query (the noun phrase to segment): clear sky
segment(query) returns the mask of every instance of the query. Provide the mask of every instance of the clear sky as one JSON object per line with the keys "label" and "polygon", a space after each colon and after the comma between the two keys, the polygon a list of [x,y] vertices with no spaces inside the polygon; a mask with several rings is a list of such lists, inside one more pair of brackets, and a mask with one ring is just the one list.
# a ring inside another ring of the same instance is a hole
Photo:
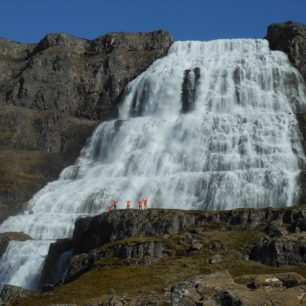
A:
{"label": "clear sky", "polygon": [[165,29],[170,31],[176,40],[207,40],[221,38],[237,38],[241,37],[256,38],[261,38],[265,36],[267,26],[271,23],[292,20],[306,24],[306,0],[0,0],[0,37],[8,38],[12,40],[24,42],[37,42],[48,32],[64,32],[77,36],[91,39],[111,31],[121,31],[136,32],[149,31],[157,29]]}

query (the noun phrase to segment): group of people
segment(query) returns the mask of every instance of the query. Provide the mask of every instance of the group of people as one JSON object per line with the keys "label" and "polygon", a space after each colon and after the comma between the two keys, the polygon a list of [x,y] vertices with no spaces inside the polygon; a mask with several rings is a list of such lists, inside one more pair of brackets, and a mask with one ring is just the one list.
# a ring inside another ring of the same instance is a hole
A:
{"label": "group of people", "polygon": [[[148,207],[148,199],[138,200],[138,209],[147,209]],[[108,206],[108,211],[111,212],[112,210],[116,210],[118,207],[119,200],[113,200],[113,202],[112,204]],[[126,208],[129,209],[131,208],[131,202],[130,200],[126,200]]]}

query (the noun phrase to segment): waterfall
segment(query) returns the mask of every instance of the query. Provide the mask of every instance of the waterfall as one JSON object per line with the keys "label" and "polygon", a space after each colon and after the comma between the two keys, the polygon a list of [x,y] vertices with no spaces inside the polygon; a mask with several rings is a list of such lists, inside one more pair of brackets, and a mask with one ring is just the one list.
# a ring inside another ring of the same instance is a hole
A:
{"label": "waterfall", "polygon": [[33,289],[50,243],[57,238],[71,237],[76,218],[83,215],[93,215],[103,212],[114,199],[118,199],[121,207],[125,208],[125,201],[129,199],[135,204],[138,199],[149,198],[151,207],[216,210],[243,207],[279,207],[295,204],[299,196],[299,178],[301,165],[305,162],[295,113],[305,110],[305,89],[303,81],[297,70],[291,66],[286,55],[278,51],[270,51],[267,40],[236,39],[205,42],[174,42],[167,56],[154,62],[148,69],[127,86],[119,112],[119,119],[105,122],[98,127],[82,151],[76,164],[63,170],[58,180],[48,184],[33,197],[24,213],[8,218],[0,227],[0,232],[22,231],[33,237],[32,241],[11,243],[0,261],[0,280],[2,284],[9,283]]}

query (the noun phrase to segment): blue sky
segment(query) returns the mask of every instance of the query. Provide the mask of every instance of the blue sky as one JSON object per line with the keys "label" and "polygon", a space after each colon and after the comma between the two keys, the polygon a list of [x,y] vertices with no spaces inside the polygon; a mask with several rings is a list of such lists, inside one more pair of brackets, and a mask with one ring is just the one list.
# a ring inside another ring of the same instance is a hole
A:
{"label": "blue sky", "polygon": [[270,23],[291,20],[306,24],[306,0],[99,0],[2,0],[0,4],[0,37],[8,38],[12,40],[24,42],[37,42],[48,32],[64,32],[77,36],[91,39],[111,31],[123,31],[134,32],[149,31],[157,29],[165,29],[170,31],[176,40],[207,40],[221,38],[255,37],[260,38],[265,36],[267,27]]}

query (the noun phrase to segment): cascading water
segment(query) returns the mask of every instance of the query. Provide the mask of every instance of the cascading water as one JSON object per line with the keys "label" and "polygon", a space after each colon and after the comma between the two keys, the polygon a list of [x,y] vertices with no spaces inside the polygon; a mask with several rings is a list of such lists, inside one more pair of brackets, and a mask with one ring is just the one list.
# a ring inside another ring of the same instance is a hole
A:
{"label": "cascading water", "polygon": [[129,199],[135,202],[144,197],[150,198],[151,206],[186,209],[230,209],[240,207],[286,206],[296,203],[299,195],[298,183],[301,163],[305,162],[295,113],[305,107],[305,90],[300,74],[290,65],[285,53],[269,50],[268,42],[264,40],[239,39],[204,42],[175,42],[165,58],[156,61],[149,69],[128,85],[120,111],[120,119],[102,123],[96,130],[75,165],[65,169],[58,180],[50,183],[32,198],[25,213],[9,218],[0,227],[1,232],[22,231],[33,237],[32,241],[10,243],[0,262],[0,279],[2,284],[9,283],[34,289],[45,256],[53,239],[71,236],[76,218],[81,215],[91,215],[101,213],[116,198],[125,207],[125,200]]}

